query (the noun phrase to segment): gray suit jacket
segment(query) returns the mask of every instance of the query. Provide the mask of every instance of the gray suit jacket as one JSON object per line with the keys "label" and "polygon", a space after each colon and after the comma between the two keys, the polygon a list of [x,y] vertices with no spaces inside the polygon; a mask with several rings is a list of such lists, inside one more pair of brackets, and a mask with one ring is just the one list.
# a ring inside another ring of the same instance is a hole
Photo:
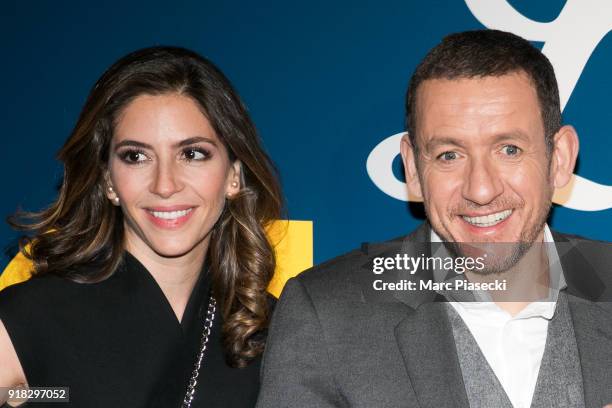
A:
{"label": "gray suit jacket", "polygon": [[[262,386],[257,408],[302,407],[410,407],[453,408],[469,406],[451,328],[443,305],[435,293],[406,291],[382,298],[368,290],[373,278],[371,261],[374,256],[392,255],[405,239],[417,246],[415,250],[428,252],[430,227],[426,223],[408,237],[388,242],[383,245],[366,246],[306,271],[288,282],[274,312],[263,362]],[[612,297],[612,247],[570,236],[554,233],[555,242],[568,242],[571,249],[559,253],[567,284],[567,290],[582,370],[586,407],[600,408],[607,403],[612,403],[612,303],[608,303]],[[418,271],[416,278],[426,278],[427,271]]]}

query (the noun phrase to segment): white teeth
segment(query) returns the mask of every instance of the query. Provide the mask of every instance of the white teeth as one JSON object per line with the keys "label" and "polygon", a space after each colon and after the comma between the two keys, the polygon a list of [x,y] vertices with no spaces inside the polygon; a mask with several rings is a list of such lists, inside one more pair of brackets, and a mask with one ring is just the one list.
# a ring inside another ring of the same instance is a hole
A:
{"label": "white teeth", "polygon": [[184,216],[193,210],[193,208],[189,208],[189,209],[178,211],[161,212],[157,211],[149,211],[151,214],[157,218],[165,219],[170,220],[176,219]]}
{"label": "white teeth", "polygon": [[482,227],[487,227],[495,225],[507,218],[511,214],[513,210],[510,209],[496,213],[483,216],[474,217],[462,216],[463,219],[469,223],[475,226]]}

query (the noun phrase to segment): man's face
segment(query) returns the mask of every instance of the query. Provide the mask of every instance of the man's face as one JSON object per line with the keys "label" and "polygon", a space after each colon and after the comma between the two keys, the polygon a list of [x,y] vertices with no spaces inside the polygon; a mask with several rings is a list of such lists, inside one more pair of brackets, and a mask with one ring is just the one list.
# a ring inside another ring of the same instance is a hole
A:
{"label": "man's face", "polygon": [[[511,73],[503,76],[452,80],[439,79],[424,81],[418,89],[417,124],[418,128],[417,143],[419,147],[417,187],[423,197],[427,216],[433,228],[446,242],[533,242],[542,240],[544,224],[548,214],[554,189],[545,142],[544,128],[536,91],[525,73]],[[522,252],[526,249],[517,244],[514,252]]]}

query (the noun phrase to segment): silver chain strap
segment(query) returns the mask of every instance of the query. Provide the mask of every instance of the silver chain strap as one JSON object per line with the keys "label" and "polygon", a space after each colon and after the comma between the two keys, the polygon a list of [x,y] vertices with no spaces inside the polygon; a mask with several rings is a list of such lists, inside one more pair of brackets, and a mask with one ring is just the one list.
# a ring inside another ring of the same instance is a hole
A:
{"label": "silver chain strap", "polygon": [[204,328],[202,334],[200,350],[197,357],[191,377],[189,381],[186,393],[182,404],[182,408],[190,408],[195,394],[200,369],[207,346],[213,324],[216,308],[216,301],[215,299],[211,294],[206,317],[204,321]]}

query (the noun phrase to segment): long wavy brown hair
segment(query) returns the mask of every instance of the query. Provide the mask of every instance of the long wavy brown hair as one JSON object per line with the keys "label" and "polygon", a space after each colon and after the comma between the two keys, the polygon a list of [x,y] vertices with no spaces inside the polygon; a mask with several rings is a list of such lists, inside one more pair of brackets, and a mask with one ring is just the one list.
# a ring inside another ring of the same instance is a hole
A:
{"label": "long wavy brown hair", "polygon": [[255,128],[242,102],[226,77],[210,62],[194,52],[179,47],[152,47],[133,52],[113,64],[97,82],[91,91],[74,129],[57,156],[64,166],[64,176],[57,200],[41,212],[19,212],[8,220],[14,228],[30,232],[21,241],[21,250],[35,265],[35,274],[53,274],[84,283],[98,282],[112,275],[120,263],[124,250],[123,212],[109,201],[105,193],[105,177],[113,132],[119,115],[129,102],[141,95],[156,95],[174,93],[188,96],[197,102],[228,151],[230,160],[241,160],[241,191],[229,199],[212,232],[207,258],[212,279],[212,287],[224,317],[223,336],[227,359],[232,366],[243,367],[263,351],[265,337],[260,335],[267,328],[269,314],[266,289],[275,268],[274,251],[265,234],[265,228],[272,220],[280,218],[283,206],[277,173],[271,161],[263,149]]}

